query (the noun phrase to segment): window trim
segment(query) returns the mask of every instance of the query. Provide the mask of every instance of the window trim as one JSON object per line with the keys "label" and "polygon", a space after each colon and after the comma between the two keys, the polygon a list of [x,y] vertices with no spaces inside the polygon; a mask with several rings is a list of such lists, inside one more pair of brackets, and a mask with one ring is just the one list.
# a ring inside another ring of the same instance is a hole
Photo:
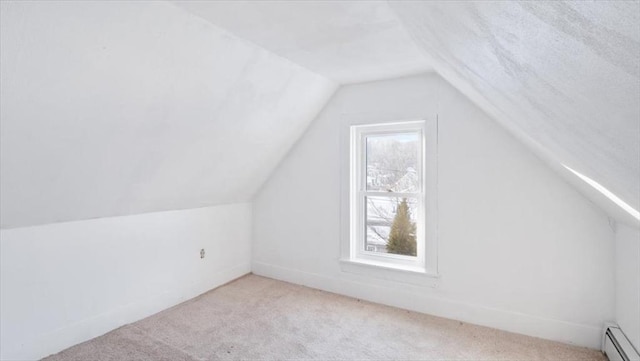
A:
{"label": "window trim", "polygon": [[[424,232],[425,224],[424,219],[425,197],[425,176],[423,166],[425,155],[425,122],[420,120],[390,123],[359,125],[351,125],[350,130],[351,135],[350,144],[350,166],[351,170],[350,185],[350,204],[351,212],[350,216],[351,240],[351,257],[360,261],[366,261],[385,264],[392,266],[404,266],[419,269],[425,268],[425,237]],[[400,192],[367,191],[366,141],[368,136],[393,135],[398,134],[418,134],[419,144],[417,151],[417,167],[416,171],[419,176],[419,191],[410,193]],[[417,213],[415,217],[418,223],[416,238],[417,248],[416,256],[410,256],[372,252],[365,249],[366,241],[366,212],[367,208],[366,201],[367,197],[404,197],[416,200]]]}
{"label": "window trim", "polygon": [[[342,169],[341,182],[341,269],[345,272],[350,272],[415,284],[432,283],[424,280],[424,276],[432,279],[438,277],[437,222],[437,116],[405,120],[396,120],[382,119],[378,116],[358,114],[345,119],[343,114],[343,123],[341,146]],[[352,130],[354,126],[382,130],[393,129],[393,133],[399,133],[401,129],[414,130],[418,128],[422,131],[422,157],[424,165],[420,171],[422,176],[422,192],[424,213],[421,217],[424,225],[423,237],[424,255],[419,263],[388,262],[390,256],[385,254],[381,260],[376,259],[358,257],[357,242],[352,242],[354,229],[351,220],[353,219],[355,210],[351,205],[356,194],[352,192],[353,182],[358,180],[353,176],[356,168],[352,166],[352,160],[357,149],[353,149],[357,142],[353,142]]]}

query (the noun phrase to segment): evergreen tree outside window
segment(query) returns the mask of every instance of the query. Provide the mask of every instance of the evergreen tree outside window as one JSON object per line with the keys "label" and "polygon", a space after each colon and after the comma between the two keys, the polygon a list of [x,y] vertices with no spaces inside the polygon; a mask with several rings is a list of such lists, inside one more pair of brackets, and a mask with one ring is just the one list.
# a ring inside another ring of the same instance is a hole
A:
{"label": "evergreen tree outside window", "polygon": [[407,203],[407,199],[403,198],[397,209],[391,228],[387,242],[386,249],[388,253],[412,256],[416,257],[416,224],[410,220],[410,211]]}

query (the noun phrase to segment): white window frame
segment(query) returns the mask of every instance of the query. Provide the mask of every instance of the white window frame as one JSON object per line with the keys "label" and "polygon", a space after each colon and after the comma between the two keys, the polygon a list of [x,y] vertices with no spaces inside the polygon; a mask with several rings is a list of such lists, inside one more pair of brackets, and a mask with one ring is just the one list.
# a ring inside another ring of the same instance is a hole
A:
{"label": "white window frame", "polygon": [[[415,279],[415,275],[438,276],[437,263],[437,120],[422,119],[391,122],[363,123],[348,124],[348,155],[347,170],[343,174],[343,207],[342,217],[343,227],[342,254],[341,258],[344,271],[376,275],[395,280],[399,280],[411,283],[420,283],[420,278]],[[390,134],[418,133],[420,141],[417,170],[420,180],[419,193],[374,192],[366,190],[366,162],[365,157],[366,137],[372,135]],[[365,250],[366,229],[365,224],[366,211],[365,196],[410,197],[417,200],[417,214],[415,215],[417,223],[417,257],[379,253]],[[393,273],[380,273],[380,270],[387,270]]]}

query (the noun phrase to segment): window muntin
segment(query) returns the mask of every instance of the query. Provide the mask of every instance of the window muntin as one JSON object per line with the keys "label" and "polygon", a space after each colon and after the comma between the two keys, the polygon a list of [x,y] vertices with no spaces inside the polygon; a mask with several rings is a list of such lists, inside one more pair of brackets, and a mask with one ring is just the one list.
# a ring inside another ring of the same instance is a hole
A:
{"label": "window muntin", "polygon": [[425,184],[424,164],[425,158],[425,121],[413,121],[397,123],[351,126],[351,133],[351,254],[350,259],[379,262],[386,264],[425,269]]}

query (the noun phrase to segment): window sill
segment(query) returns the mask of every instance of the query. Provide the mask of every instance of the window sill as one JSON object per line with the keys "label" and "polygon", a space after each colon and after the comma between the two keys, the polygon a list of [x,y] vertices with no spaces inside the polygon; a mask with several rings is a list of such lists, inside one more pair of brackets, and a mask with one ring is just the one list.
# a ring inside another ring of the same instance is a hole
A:
{"label": "window sill", "polygon": [[340,259],[340,267],[343,272],[358,274],[391,281],[435,288],[438,285],[439,275],[427,272],[425,269],[416,267],[397,265],[387,263],[364,260],[346,259]]}

